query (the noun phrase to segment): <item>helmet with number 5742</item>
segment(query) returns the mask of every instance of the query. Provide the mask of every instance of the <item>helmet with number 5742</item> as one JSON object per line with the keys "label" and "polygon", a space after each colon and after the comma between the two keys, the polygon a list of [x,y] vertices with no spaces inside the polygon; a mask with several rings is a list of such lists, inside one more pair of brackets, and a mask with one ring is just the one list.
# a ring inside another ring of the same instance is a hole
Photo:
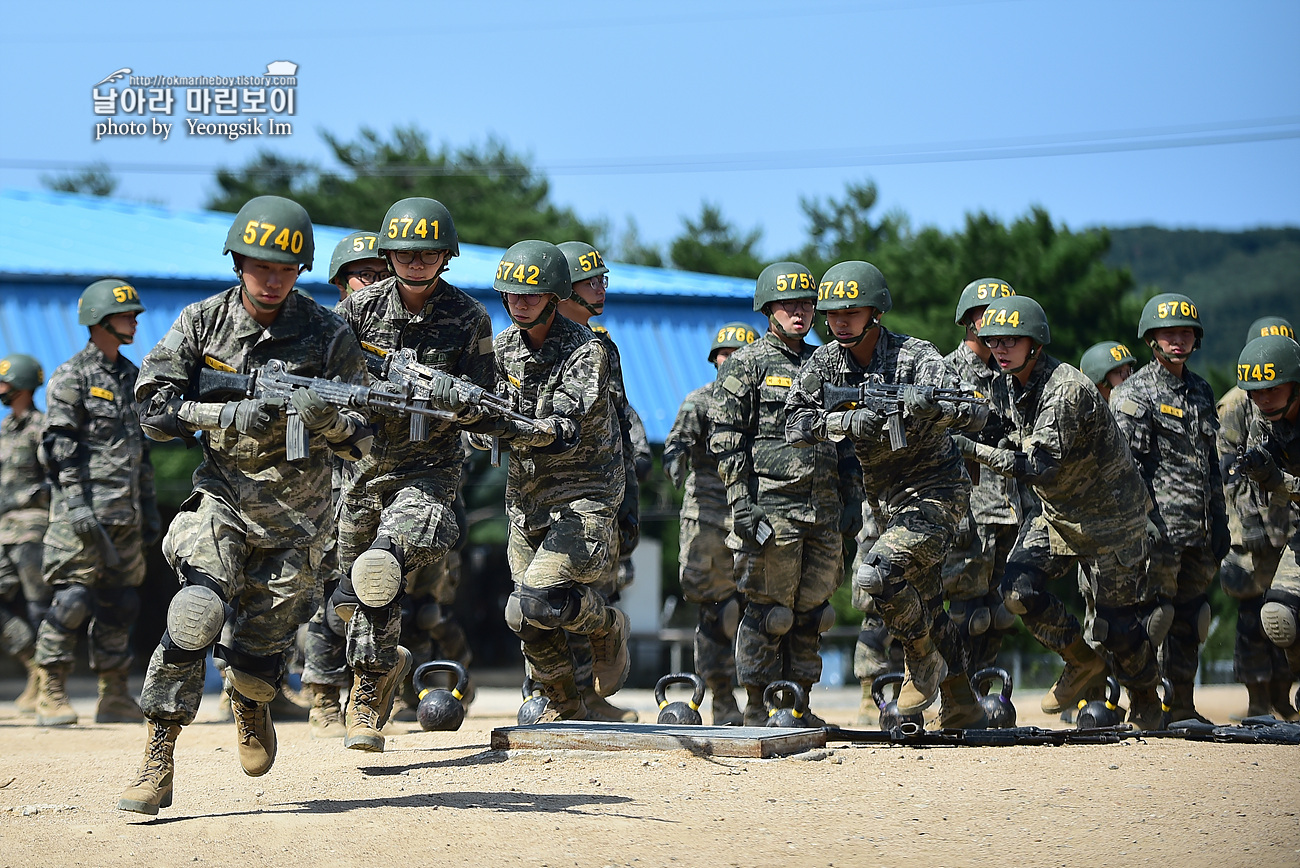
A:
{"label": "helmet with number 5742", "polygon": [[380,225],[378,246],[380,250],[399,251],[448,250],[452,257],[459,255],[458,237],[450,212],[442,203],[428,197],[411,197],[397,202],[389,208]]}
{"label": "helmet with number 5742", "polygon": [[538,294],[553,294],[560,300],[568,299],[572,294],[572,285],[568,263],[563,252],[554,244],[538,240],[524,240],[516,243],[509,248],[500,260],[492,288],[500,293],[521,295]]}
{"label": "helmet with number 5742", "polygon": [[806,266],[795,262],[785,261],[771,264],[764,269],[757,278],[752,310],[762,312],[768,304],[777,301],[807,299],[817,299],[817,286],[812,274]]}
{"label": "helmet with number 5742", "polygon": [[249,200],[238,212],[228,232],[223,253],[237,253],[262,261],[284,264],[295,264],[310,270],[313,262],[314,240],[311,221],[305,209],[296,202],[280,196],[260,196]]}

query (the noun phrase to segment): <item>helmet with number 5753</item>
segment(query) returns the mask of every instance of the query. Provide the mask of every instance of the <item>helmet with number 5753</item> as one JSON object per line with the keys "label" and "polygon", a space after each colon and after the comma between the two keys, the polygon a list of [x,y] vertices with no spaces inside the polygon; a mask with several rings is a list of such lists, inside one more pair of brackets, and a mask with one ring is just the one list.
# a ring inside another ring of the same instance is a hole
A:
{"label": "helmet with number 5753", "polygon": [[753,304],[753,311],[763,312],[767,304],[778,301],[806,299],[817,299],[817,286],[812,274],[806,266],[795,262],[784,261],[768,265],[757,278]]}
{"label": "helmet with number 5753", "polygon": [[121,279],[108,278],[96,281],[89,285],[80,296],[78,304],[78,321],[81,326],[92,326],[102,323],[105,318],[118,314],[133,312],[139,313],[146,311],[135,288]]}
{"label": "helmet with number 5753", "polygon": [[452,257],[459,255],[458,235],[449,210],[439,201],[425,197],[411,197],[396,202],[389,208],[380,225],[378,246],[380,250],[401,251],[447,250]]}
{"label": "helmet with number 5753", "polygon": [[223,252],[240,254],[262,261],[284,264],[295,264],[310,270],[313,262],[314,240],[311,221],[305,209],[296,202],[280,196],[260,196],[249,200],[238,212],[228,232]]}
{"label": "helmet with number 5753", "polygon": [[1005,281],[995,277],[987,277],[972,281],[961,291],[955,313],[955,324],[964,325],[968,316],[972,309],[989,305],[994,299],[1016,296],[1015,290]]}
{"label": "helmet with number 5753", "polygon": [[816,309],[822,311],[863,308],[870,307],[883,314],[892,308],[892,299],[884,276],[876,266],[864,261],[845,261],[832,266],[824,275],[818,286]]}
{"label": "helmet with number 5753", "polygon": [[1043,346],[1051,343],[1050,331],[1044,310],[1038,302],[1026,296],[1012,296],[995,299],[990,302],[984,313],[979,326],[979,338],[1006,336],[1027,336],[1037,344]]}

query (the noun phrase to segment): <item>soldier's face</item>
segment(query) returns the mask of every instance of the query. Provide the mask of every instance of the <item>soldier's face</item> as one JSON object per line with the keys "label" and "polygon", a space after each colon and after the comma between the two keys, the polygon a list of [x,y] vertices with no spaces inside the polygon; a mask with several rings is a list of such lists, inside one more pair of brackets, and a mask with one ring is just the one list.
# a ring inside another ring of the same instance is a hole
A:
{"label": "soldier's face", "polygon": [[267,308],[275,308],[282,304],[294,287],[299,273],[299,266],[295,264],[278,263],[248,258],[244,258],[242,276],[246,291],[259,303]]}
{"label": "soldier's face", "polygon": [[720,368],[735,351],[733,348],[720,348],[714,355],[714,366]]}
{"label": "soldier's face", "polygon": [[608,283],[606,274],[573,283],[573,292],[597,310],[597,315],[602,312],[605,303],[606,289]]}
{"label": "soldier's face", "polygon": [[1011,340],[1007,337],[995,338],[997,345],[990,348],[1001,369],[1005,371],[1019,368],[1025,364],[1032,345],[1031,339],[1026,336],[1014,336]]}
{"label": "soldier's face", "polygon": [[1109,386],[1113,388],[1123,383],[1132,374],[1133,368],[1132,363],[1127,363],[1108,372],[1106,376],[1106,381]]}
{"label": "soldier's face", "polygon": [[1285,383],[1270,388],[1255,390],[1249,392],[1250,397],[1265,418],[1271,421],[1277,421],[1285,414],[1294,418],[1300,410],[1300,401],[1292,406],[1290,413],[1286,413],[1287,406],[1297,385],[1293,383]]}
{"label": "soldier's face", "polygon": [[103,324],[115,334],[122,343],[127,344],[131,343],[135,335],[137,327],[137,313],[133,312],[113,314],[106,318]]}
{"label": "soldier's face", "polygon": [[368,258],[349,263],[341,271],[339,276],[346,279],[346,289],[343,297],[385,278],[389,275],[388,265],[385,260],[378,258]]}
{"label": "soldier's face", "polygon": [[545,309],[547,301],[552,297],[550,294],[538,293],[536,294],[506,294],[506,303],[512,318],[518,322],[530,323],[536,320]]}
{"label": "soldier's face", "polygon": [[857,338],[872,320],[875,314],[875,309],[869,307],[826,311],[827,325],[833,336],[850,340]]}
{"label": "soldier's face", "polygon": [[815,303],[811,298],[773,302],[770,307],[770,315],[786,334],[800,337],[808,333],[812,326],[815,312]]}
{"label": "soldier's face", "polygon": [[1150,336],[1164,353],[1172,359],[1179,361],[1184,360],[1192,353],[1196,339],[1195,331],[1189,326],[1157,328],[1150,332]]}

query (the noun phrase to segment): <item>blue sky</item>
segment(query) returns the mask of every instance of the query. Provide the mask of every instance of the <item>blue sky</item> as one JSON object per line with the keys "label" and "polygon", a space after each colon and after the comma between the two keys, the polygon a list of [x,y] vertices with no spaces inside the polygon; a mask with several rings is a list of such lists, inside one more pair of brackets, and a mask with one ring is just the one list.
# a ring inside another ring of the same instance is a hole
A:
{"label": "blue sky", "polygon": [[[957,228],[968,211],[985,210],[1009,220],[1037,203],[1070,227],[1143,224],[1228,229],[1300,223],[1300,2],[1098,2],[917,0],[687,3],[323,3],[310,4],[22,4],[9,9],[0,47],[7,131],[0,141],[0,186],[37,187],[40,175],[96,160],[141,171],[121,171],[120,196],[198,208],[212,189],[212,168],[239,165],[268,144],[286,155],[327,160],[321,129],[351,138],[363,123],[383,131],[411,122],[450,145],[479,143],[492,133],[551,173],[553,198],[588,220],[605,219],[616,238],[631,217],[647,241],[667,242],[707,199],[743,228],[762,227],[764,252],[777,255],[801,243],[806,231],[799,198],[841,195],[847,183],[871,177],[879,185],[883,208],[905,211],[915,223]],[[93,142],[92,86],[113,71],[128,66],[138,75],[257,75],[274,59],[299,64],[293,136],[231,142],[174,134],[167,142],[133,139]],[[1228,139],[1234,144],[1147,148]]]}

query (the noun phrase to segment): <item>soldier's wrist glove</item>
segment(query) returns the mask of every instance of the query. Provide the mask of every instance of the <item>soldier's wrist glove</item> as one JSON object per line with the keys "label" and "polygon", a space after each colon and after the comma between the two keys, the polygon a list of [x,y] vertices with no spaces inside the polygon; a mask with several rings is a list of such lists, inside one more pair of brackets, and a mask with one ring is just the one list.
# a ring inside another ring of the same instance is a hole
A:
{"label": "soldier's wrist glove", "polygon": [[1005,448],[986,447],[982,450],[976,449],[975,451],[981,462],[1000,474],[1004,476],[1019,478],[1017,472],[1018,470],[1022,471],[1027,464],[1028,457],[1025,453]]}
{"label": "soldier's wrist glove", "polygon": [[76,535],[83,538],[95,536],[101,531],[101,526],[93,511],[86,503],[81,495],[73,495],[68,497],[66,502],[68,509],[67,517],[70,527]]}
{"label": "soldier's wrist glove", "polygon": [[433,408],[453,412],[459,411],[465,404],[456,388],[455,378],[438,371],[439,376],[434,379],[430,385],[429,398],[430,404]]}
{"label": "soldier's wrist glove", "polygon": [[[759,532],[760,523],[770,527],[764,510],[757,504],[752,503],[746,495],[732,502],[733,528],[736,534],[746,541],[761,546],[768,538]],[[759,540],[759,536],[763,536],[763,541]]]}
{"label": "soldier's wrist glove", "polygon": [[1028,453],[1022,452],[1014,452],[1012,476],[1016,479],[1031,483],[1049,484],[1060,470],[1060,463],[1039,449],[1035,448]]}
{"label": "soldier's wrist glove", "polygon": [[862,502],[852,500],[846,503],[841,514],[839,525],[839,533],[846,538],[855,538],[862,529],[863,525]]}
{"label": "soldier's wrist glove", "polygon": [[1275,491],[1284,487],[1284,477],[1268,451],[1257,445],[1246,451],[1238,463],[1239,471],[1257,483],[1267,491]]}
{"label": "soldier's wrist glove", "polygon": [[317,393],[309,388],[295,388],[291,394],[290,399],[291,406],[299,415],[308,431],[321,432],[333,427],[339,423],[339,409],[327,402]]}
{"label": "soldier's wrist glove", "polygon": [[683,451],[665,457],[663,468],[665,474],[677,488],[682,488],[688,473],[688,457]]}
{"label": "soldier's wrist glove", "polygon": [[922,388],[914,385],[908,385],[902,391],[902,399],[905,410],[910,416],[918,421],[932,423],[937,422],[943,418],[944,413],[938,402],[930,399]]}
{"label": "soldier's wrist glove", "polygon": [[250,398],[237,401],[232,401],[225,404],[220,413],[219,422],[221,428],[226,429],[232,426],[241,434],[248,436],[256,436],[269,430],[276,415],[282,405],[279,401],[254,398]]}
{"label": "soldier's wrist glove", "polygon": [[571,451],[579,442],[579,428],[574,421],[565,417],[554,416],[536,420],[533,424],[537,431],[545,438],[544,442],[538,443],[535,436],[533,440],[534,446],[546,454],[556,454]]}
{"label": "soldier's wrist glove", "polygon": [[1212,517],[1210,529],[1210,548],[1216,562],[1221,562],[1230,550],[1231,538],[1226,514],[1219,514]]}
{"label": "soldier's wrist glove", "polygon": [[846,434],[856,439],[880,439],[882,434],[884,417],[870,408],[859,407],[852,410],[846,411],[842,414],[839,426],[841,430],[837,432],[830,432],[830,427],[828,419],[828,433]]}
{"label": "soldier's wrist glove", "polygon": [[151,547],[158,542],[161,537],[161,518],[155,498],[143,500],[141,505],[142,519],[141,532],[143,544],[147,547]]}

